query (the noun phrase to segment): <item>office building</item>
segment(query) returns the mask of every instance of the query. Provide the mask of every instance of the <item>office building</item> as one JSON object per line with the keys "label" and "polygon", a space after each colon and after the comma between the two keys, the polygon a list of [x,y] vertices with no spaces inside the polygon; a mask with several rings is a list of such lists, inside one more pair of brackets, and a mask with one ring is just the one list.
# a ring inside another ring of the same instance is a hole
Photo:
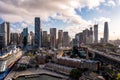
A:
{"label": "office building", "polygon": [[62,47],[62,44],[63,32],[62,30],[58,30],[58,48]]}
{"label": "office building", "polygon": [[42,34],[41,29],[41,22],[39,17],[35,17],[35,46],[36,48],[40,48],[41,46],[41,42],[42,38],[41,40],[42,36],[41,32]]}
{"label": "office building", "polygon": [[2,50],[2,49],[5,45],[5,41],[4,43],[5,40],[4,33],[0,33],[0,50]]}
{"label": "office building", "polygon": [[56,28],[50,28],[50,47],[52,48],[56,48]]}
{"label": "office building", "polygon": [[68,47],[69,45],[69,37],[68,32],[63,32],[63,47]]}
{"label": "office building", "polygon": [[91,26],[88,34],[86,43],[88,44],[92,44],[93,42],[93,31]]}
{"label": "office building", "polygon": [[48,36],[47,31],[43,31],[42,39],[42,43],[43,47],[48,47]]}
{"label": "office building", "polygon": [[47,35],[48,39],[48,48],[50,48],[50,34]]}
{"label": "office building", "polygon": [[3,43],[4,41],[3,46],[6,46],[10,44],[10,23],[8,22],[2,22],[4,23],[0,24],[0,33],[1,37],[3,40],[2,39]]}
{"label": "office building", "polygon": [[18,36],[18,44],[22,44],[23,40],[23,38],[22,33],[19,33]]}
{"label": "office building", "polygon": [[77,45],[77,41],[74,37],[74,39],[72,39],[72,46],[74,47],[75,46],[79,46]]}
{"label": "office building", "polygon": [[33,45],[34,43],[34,34],[31,30],[30,32],[30,45]]}
{"label": "office building", "polygon": [[22,41],[24,45],[25,48],[28,43],[28,28],[27,27],[23,29],[22,34],[22,38],[23,40]]}
{"label": "office building", "polygon": [[98,43],[98,25],[96,23],[94,26],[94,42],[95,44]]}
{"label": "office building", "polygon": [[18,44],[18,38],[19,40],[18,36],[19,38],[18,33],[11,33],[10,36],[10,40],[11,44]]}
{"label": "office building", "polygon": [[108,22],[105,22],[104,25],[104,43],[108,43],[109,35]]}

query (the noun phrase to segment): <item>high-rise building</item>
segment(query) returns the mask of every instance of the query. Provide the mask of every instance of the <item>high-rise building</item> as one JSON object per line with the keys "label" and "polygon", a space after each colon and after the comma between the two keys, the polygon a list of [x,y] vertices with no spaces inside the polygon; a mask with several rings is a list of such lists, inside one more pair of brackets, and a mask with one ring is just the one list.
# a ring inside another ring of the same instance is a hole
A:
{"label": "high-rise building", "polygon": [[84,29],[82,33],[83,33],[83,42],[85,45],[86,41],[86,31]]}
{"label": "high-rise building", "polygon": [[79,33],[75,35],[75,39],[74,42],[76,39],[77,43],[77,46],[80,46],[80,33]]}
{"label": "high-rise building", "polygon": [[18,36],[18,44],[22,44],[23,40],[23,38],[22,33],[19,33]]}
{"label": "high-rise building", "polygon": [[98,43],[98,25],[96,25],[98,24],[94,25],[94,43]]}
{"label": "high-rise building", "polygon": [[50,47],[52,48],[56,48],[56,28],[50,28]]}
{"label": "high-rise building", "polygon": [[58,48],[62,47],[62,43],[63,31],[62,30],[58,30]]}
{"label": "high-rise building", "polygon": [[23,29],[22,36],[24,37],[28,37],[28,27],[27,27]]}
{"label": "high-rise building", "polygon": [[10,36],[10,40],[11,44],[18,44],[18,33],[11,33]]}
{"label": "high-rise building", "polygon": [[48,48],[50,48],[50,34],[47,35],[48,39]]}
{"label": "high-rise building", "polygon": [[88,44],[92,44],[93,42],[93,31],[91,26],[89,32]]}
{"label": "high-rise building", "polygon": [[42,38],[42,43],[43,47],[48,47],[48,36],[47,31],[43,31]]}
{"label": "high-rise building", "polygon": [[34,34],[31,30],[30,32],[30,45],[33,45],[34,43]]}
{"label": "high-rise building", "polygon": [[41,25],[40,18],[39,17],[35,17],[35,46],[36,48],[40,48],[41,46],[41,39],[42,37],[41,32],[42,34],[41,29]]}
{"label": "high-rise building", "polygon": [[68,32],[63,32],[63,47],[68,47],[69,45],[69,37]]}
{"label": "high-rise building", "polygon": [[23,38],[22,42],[24,46],[24,49],[28,43],[28,28],[26,28],[28,27],[24,28],[21,34],[22,34],[22,40]]}
{"label": "high-rise building", "polygon": [[6,22],[7,26],[7,42],[9,45],[10,41],[10,23],[8,22]]}
{"label": "high-rise building", "polygon": [[105,22],[104,25],[104,43],[108,43],[109,34],[108,23],[109,22]]}
{"label": "high-rise building", "polygon": [[4,33],[0,33],[0,50],[2,50],[2,49],[5,45],[4,39],[5,41]]}
{"label": "high-rise building", "polygon": [[72,40],[72,46],[78,46],[77,41],[75,38],[73,39]]}
{"label": "high-rise building", "polygon": [[83,42],[83,33],[81,33],[83,32],[79,33],[79,38],[80,36],[79,40],[79,44],[82,44]]}
{"label": "high-rise building", "polygon": [[2,22],[4,23],[0,24],[0,31],[1,37],[4,37],[1,39],[5,39],[3,40],[4,44],[2,45],[6,46],[9,45],[10,41],[10,23],[8,22]]}

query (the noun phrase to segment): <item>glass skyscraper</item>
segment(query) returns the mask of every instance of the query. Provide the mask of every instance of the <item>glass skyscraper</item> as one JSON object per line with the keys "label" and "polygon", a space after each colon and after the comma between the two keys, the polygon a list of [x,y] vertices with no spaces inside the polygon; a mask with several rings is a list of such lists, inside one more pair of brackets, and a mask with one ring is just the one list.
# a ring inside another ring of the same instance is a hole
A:
{"label": "glass skyscraper", "polygon": [[108,27],[108,22],[105,22],[104,25],[104,43],[108,43],[109,32]]}
{"label": "glass skyscraper", "polygon": [[39,17],[35,17],[35,47],[40,48],[41,46],[41,25],[40,18]]}
{"label": "glass skyscraper", "polygon": [[98,25],[94,25],[94,43],[98,43]]}

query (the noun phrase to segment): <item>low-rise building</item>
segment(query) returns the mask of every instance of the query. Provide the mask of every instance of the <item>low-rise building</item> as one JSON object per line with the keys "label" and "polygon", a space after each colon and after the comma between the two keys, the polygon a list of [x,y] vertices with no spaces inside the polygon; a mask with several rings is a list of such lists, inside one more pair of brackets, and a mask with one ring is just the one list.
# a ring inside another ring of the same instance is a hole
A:
{"label": "low-rise building", "polygon": [[60,57],[62,58],[57,58],[57,61],[56,59],[55,63],[66,66],[76,68],[88,68],[90,70],[97,71],[99,68],[99,64],[100,62],[92,60],[80,59],[71,58],[65,57]]}
{"label": "low-rise building", "polygon": [[71,71],[73,68],[61,65],[52,63],[47,63],[45,66],[45,68],[50,70],[54,71],[68,75],[69,75]]}

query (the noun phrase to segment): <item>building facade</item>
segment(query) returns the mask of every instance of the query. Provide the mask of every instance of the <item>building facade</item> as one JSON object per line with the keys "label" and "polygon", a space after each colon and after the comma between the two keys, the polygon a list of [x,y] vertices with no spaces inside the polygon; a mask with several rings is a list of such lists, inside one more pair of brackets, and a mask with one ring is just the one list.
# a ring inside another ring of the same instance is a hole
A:
{"label": "building facade", "polygon": [[41,36],[42,38],[41,32],[42,34],[41,29],[41,22],[39,17],[35,17],[35,46],[36,48],[40,48],[41,46]]}
{"label": "building facade", "polygon": [[18,44],[19,40],[18,41],[19,38],[18,33],[11,33],[10,36],[10,40],[11,44]]}
{"label": "building facade", "polygon": [[44,47],[48,47],[48,36],[47,31],[43,31],[42,36],[42,46]]}
{"label": "building facade", "polygon": [[68,47],[69,45],[69,37],[68,32],[63,32],[63,47]]}
{"label": "building facade", "polygon": [[50,28],[50,48],[56,48],[56,28]]}
{"label": "building facade", "polygon": [[108,43],[109,35],[108,22],[105,22],[104,25],[104,43]]}
{"label": "building facade", "polygon": [[30,32],[30,45],[33,45],[34,43],[34,34],[31,30]]}
{"label": "building facade", "polygon": [[94,25],[94,42],[95,44],[98,43],[98,25]]}
{"label": "building facade", "polygon": [[0,33],[4,43],[3,45],[6,46],[10,44],[10,23],[8,22],[4,22],[0,24]]}
{"label": "building facade", "polygon": [[62,42],[63,34],[63,30],[58,30],[58,48],[62,47]]}

